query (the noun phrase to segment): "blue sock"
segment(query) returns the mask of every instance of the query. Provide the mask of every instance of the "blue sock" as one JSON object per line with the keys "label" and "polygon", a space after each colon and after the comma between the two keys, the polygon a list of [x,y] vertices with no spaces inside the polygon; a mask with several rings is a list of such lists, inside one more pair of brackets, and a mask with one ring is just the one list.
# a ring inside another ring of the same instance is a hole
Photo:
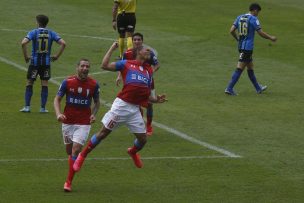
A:
{"label": "blue sock", "polygon": [[146,114],[147,117],[153,117],[153,108],[152,104],[148,104],[148,106]]}
{"label": "blue sock", "polygon": [[135,138],[134,145],[138,151],[142,149],[144,146],[144,145],[139,142],[137,138],[136,140]]}
{"label": "blue sock", "polygon": [[71,159],[75,161],[76,160],[78,156],[73,156],[72,154],[71,158],[73,158]]}
{"label": "blue sock", "polygon": [[94,147],[97,145],[102,141],[100,140],[98,140],[95,134],[91,137],[91,142]]}
{"label": "blue sock", "polygon": [[248,76],[250,79],[256,90],[257,91],[259,91],[261,88],[259,84],[260,83],[258,83],[253,70],[247,70]]}
{"label": "blue sock", "polygon": [[228,85],[227,89],[233,89],[233,88],[239,79],[241,75],[243,70],[238,68],[234,71],[234,72],[232,76],[231,80]]}
{"label": "blue sock", "polygon": [[42,86],[41,89],[41,108],[45,108],[48,96],[48,86]]}
{"label": "blue sock", "polygon": [[28,85],[27,87],[26,85],[25,96],[25,106],[30,106],[31,98],[33,94],[33,86],[32,85]]}

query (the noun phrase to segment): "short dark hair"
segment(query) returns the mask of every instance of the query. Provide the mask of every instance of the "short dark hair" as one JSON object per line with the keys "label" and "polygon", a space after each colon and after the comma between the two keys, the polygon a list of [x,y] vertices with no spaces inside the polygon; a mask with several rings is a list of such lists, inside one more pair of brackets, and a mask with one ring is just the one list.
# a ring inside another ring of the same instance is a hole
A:
{"label": "short dark hair", "polygon": [[39,14],[41,15],[37,15],[36,17],[37,23],[38,23],[40,27],[46,27],[49,21],[49,18],[45,15]]}
{"label": "short dark hair", "polygon": [[249,7],[249,11],[255,11],[253,10],[261,11],[262,10],[260,5],[257,3],[252,3]]}
{"label": "short dark hair", "polygon": [[138,32],[137,32],[132,35],[132,39],[136,36],[140,37],[142,40],[143,42],[144,39],[143,34],[142,34]]}
{"label": "short dark hair", "polygon": [[85,61],[90,63],[89,59],[85,58],[82,58],[78,61],[77,66],[79,66],[81,61]]}

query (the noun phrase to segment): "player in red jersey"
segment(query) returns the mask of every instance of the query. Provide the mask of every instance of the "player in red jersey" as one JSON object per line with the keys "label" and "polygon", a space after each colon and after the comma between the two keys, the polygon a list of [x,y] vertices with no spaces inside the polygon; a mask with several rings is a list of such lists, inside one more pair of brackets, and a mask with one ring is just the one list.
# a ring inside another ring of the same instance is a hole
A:
{"label": "player in red jersey", "polygon": [[[136,56],[135,54],[137,49],[141,47],[143,47],[143,35],[140,33],[134,33],[132,36],[133,48],[129,49],[124,53],[123,58],[123,59],[130,60],[134,60]],[[152,122],[153,118],[153,105],[150,101],[146,107],[147,111],[146,113],[147,121],[146,125],[147,131],[147,135],[150,136],[153,134]],[[160,64],[155,53],[152,50],[150,53],[150,59],[149,59],[144,63],[148,63],[153,68],[153,72],[155,72],[160,68]],[[155,97],[154,79],[152,77],[151,91],[153,96]],[[120,84],[121,80],[121,75],[119,71],[116,81],[117,86]]]}
{"label": "player in red jersey", "polygon": [[[64,191],[71,192],[71,186],[75,171],[73,169],[73,165],[77,157],[88,137],[92,123],[95,122],[95,116],[100,106],[99,95],[100,87],[96,80],[89,77],[88,76],[90,66],[90,62],[86,59],[81,59],[76,66],[77,74],[66,79],[62,83],[54,100],[54,107],[58,121],[62,122],[62,129],[63,139],[68,157],[69,169],[67,178],[64,187]],[[61,113],[60,106],[61,101],[65,94],[66,96],[66,103],[63,114]],[[92,98],[94,103],[91,110],[91,107]]]}
{"label": "player in red jersey", "polygon": [[144,122],[139,109],[140,105],[146,105],[149,101],[157,103],[162,103],[166,101],[166,95],[159,95],[155,98],[150,96],[151,91],[150,89],[151,79],[153,71],[149,65],[144,63],[150,56],[150,51],[146,48],[143,47],[137,50],[136,60],[125,60],[109,63],[110,58],[113,52],[118,46],[116,41],[110,48],[104,57],[102,63],[102,68],[111,71],[120,71],[124,81],[122,90],[118,93],[117,97],[114,101],[111,108],[104,116],[102,120],[103,126],[100,131],[93,135],[86,147],[82,151],[77,158],[73,167],[75,171],[79,171],[87,155],[105,138],[116,128],[123,124],[127,125],[130,131],[133,132],[136,138],[134,142],[134,146],[128,149],[128,153],[133,160],[136,167],[141,168],[143,164],[138,153],[144,146],[146,143],[146,130]]}

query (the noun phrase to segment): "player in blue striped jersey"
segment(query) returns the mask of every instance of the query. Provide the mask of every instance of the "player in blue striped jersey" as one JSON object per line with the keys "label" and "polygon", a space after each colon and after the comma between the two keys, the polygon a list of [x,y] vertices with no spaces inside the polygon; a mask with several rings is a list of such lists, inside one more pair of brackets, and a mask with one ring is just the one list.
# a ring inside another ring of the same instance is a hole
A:
{"label": "player in blue striped jersey", "polygon": [[262,30],[260,23],[257,17],[261,10],[261,6],[256,3],[252,3],[249,8],[249,13],[238,16],[234,22],[230,30],[231,35],[238,41],[238,47],[240,55],[239,57],[239,61],[230,81],[226,89],[225,88],[225,93],[229,95],[237,95],[233,88],[242,74],[243,70],[247,67],[247,72],[250,79],[258,94],[262,93],[268,86],[263,86],[258,83],[254,73],[253,67],[254,67],[252,60],[252,56],[254,45],[254,36],[256,31],[261,37],[270,40],[274,42],[278,39],[277,38],[268,34]]}
{"label": "player in blue striped jersey", "polygon": [[[66,44],[64,40],[55,32],[51,30],[46,28],[49,20],[47,16],[43,15],[37,15],[36,18],[38,28],[30,31],[25,38],[21,42],[24,58],[26,63],[30,62],[30,64],[27,73],[27,85],[25,91],[25,106],[19,111],[24,112],[30,112],[30,105],[31,99],[33,92],[33,84],[39,74],[41,82],[41,105],[40,112],[45,113],[49,112],[45,108],[47,100],[48,94],[48,81],[51,76],[51,71],[50,69],[51,65],[51,61],[56,61],[64,51]],[[51,48],[54,41],[61,46],[60,47],[57,54],[51,56]],[[27,50],[27,46],[32,40],[32,51],[31,56],[28,55]]]}

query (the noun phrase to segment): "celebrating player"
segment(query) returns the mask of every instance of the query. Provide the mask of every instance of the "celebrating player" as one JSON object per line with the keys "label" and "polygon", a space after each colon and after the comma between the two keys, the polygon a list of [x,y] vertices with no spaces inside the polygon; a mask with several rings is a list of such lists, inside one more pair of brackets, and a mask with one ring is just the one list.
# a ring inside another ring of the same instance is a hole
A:
{"label": "celebrating player", "polygon": [[102,120],[103,126],[99,132],[93,135],[86,147],[82,150],[74,164],[74,170],[79,171],[83,163],[89,152],[90,152],[115,129],[125,123],[132,133],[133,132],[136,138],[134,142],[134,146],[126,150],[133,160],[136,167],[141,168],[143,164],[138,153],[143,148],[146,143],[146,130],[143,119],[140,112],[139,107],[147,104],[149,100],[156,103],[162,103],[166,101],[166,95],[159,95],[155,98],[150,96],[151,91],[150,88],[153,69],[144,62],[150,58],[150,51],[146,48],[142,47],[136,50],[136,60],[123,60],[116,62],[108,63],[113,52],[118,46],[116,41],[110,48],[104,57],[102,63],[102,68],[111,71],[120,71],[124,81],[122,90],[118,93],[117,97],[114,101],[111,108],[104,116]]}
{"label": "celebrating player", "polygon": [[[242,74],[243,70],[247,67],[247,72],[250,79],[258,94],[260,94],[266,90],[267,86],[263,86],[258,83],[254,73],[253,67],[254,67],[252,60],[252,56],[254,44],[254,40],[255,30],[262,37],[270,40],[274,42],[278,39],[277,38],[268,34],[261,29],[260,23],[257,17],[261,9],[260,5],[256,3],[252,3],[249,8],[249,13],[238,16],[231,27],[230,32],[234,38],[238,41],[238,47],[240,55],[239,60],[237,67],[232,76],[232,78],[224,92],[229,95],[237,95],[233,88]],[[237,35],[236,30],[239,30]]]}
{"label": "celebrating player", "polygon": [[[30,64],[27,73],[27,85],[25,91],[25,106],[19,112],[30,112],[30,105],[31,99],[33,92],[33,84],[39,74],[41,81],[41,104],[40,113],[47,113],[48,111],[45,107],[47,102],[48,94],[48,81],[51,76],[51,61],[56,61],[64,51],[66,44],[64,40],[53,31],[46,28],[49,20],[47,16],[43,15],[37,15],[36,18],[38,28],[33,30],[28,33],[26,37],[22,41],[22,49],[25,61],[27,64],[30,60]],[[57,42],[61,46],[57,54],[51,57],[51,49],[53,41]],[[27,52],[27,44],[32,40],[32,54],[30,57]]]}
{"label": "celebrating player", "polygon": [[[140,33],[134,33],[132,36],[133,48],[126,51],[123,56],[123,59],[130,60],[134,60],[136,55],[136,51],[137,49],[142,47],[143,45],[143,35]],[[146,114],[147,120],[146,126],[147,130],[147,135],[150,136],[153,134],[152,122],[153,116],[153,105],[150,101],[147,106],[147,110]],[[150,56],[151,54],[150,59],[145,62],[149,64],[153,68],[153,72],[156,72],[160,67],[159,61],[158,60],[156,55],[151,49]],[[152,78],[151,90],[152,96],[156,97],[155,96],[154,78]],[[116,80],[116,83],[118,86],[121,80],[121,76],[120,72],[118,72],[118,76]]]}
{"label": "celebrating player", "polygon": [[[68,155],[68,159],[69,169],[67,178],[64,184],[64,189],[66,192],[70,192],[74,175],[73,165],[82,147],[85,143],[88,137],[92,123],[95,122],[95,116],[100,106],[99,95],[99,84],[93,79],[88,76],[90,66],[90,62],[86,59],[81,59],[77,65],[77,75],[69,77],[63,81],[54,100],[54,107],[58,121],[62,122],[62,131],[64,144],[66,145],[66,151]],[[64,95],[66,95],[66,105],[64,109],[64,113],[61,113],[60,106],[61,101]],[[91,111],[91,101],[93,98],[94,104]]]}

